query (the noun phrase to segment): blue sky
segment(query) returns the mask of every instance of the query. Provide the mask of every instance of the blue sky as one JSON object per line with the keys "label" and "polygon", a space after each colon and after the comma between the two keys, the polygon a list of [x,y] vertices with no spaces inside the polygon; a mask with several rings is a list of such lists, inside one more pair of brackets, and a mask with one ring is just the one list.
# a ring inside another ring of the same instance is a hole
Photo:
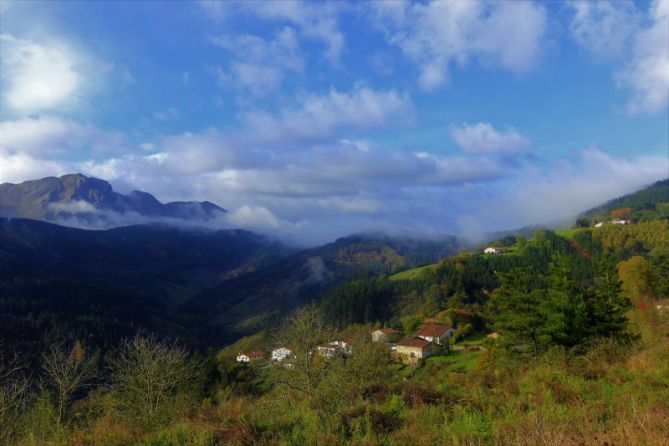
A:
{"label": "blue sky", "polygon": [[143,189],[163,200],[184,199],[211,200],[231,210],[223,224],[264,231],[311,244],[354,232],[375,230],[470,234],[565,218],[591,206],[669,175],[669,2],[533,2],[529,1],[353,2],[69,2],[2,2],[0,146],[0,182],[13,182],[76,171],[110,180],[117,190]]}

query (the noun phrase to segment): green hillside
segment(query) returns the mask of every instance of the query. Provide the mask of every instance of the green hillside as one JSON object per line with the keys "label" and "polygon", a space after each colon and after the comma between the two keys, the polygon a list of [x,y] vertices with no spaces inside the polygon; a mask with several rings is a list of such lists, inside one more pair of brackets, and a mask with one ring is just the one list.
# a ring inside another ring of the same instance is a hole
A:
{"label": "green hillside", "polygon": [[581,215],[600,221],[607,221],[611,211],[623,208],[631,208],[633,212],[632,217],[632,221],[647,221],[660,218],[669,218],[669,179],[665,179],[641,190],[612,200],[600,206],[590,209]]}

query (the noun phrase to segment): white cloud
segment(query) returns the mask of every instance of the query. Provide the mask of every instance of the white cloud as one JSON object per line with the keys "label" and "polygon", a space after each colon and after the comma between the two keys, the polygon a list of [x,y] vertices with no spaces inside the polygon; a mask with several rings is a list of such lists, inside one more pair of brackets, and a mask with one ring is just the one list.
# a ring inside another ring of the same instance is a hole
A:
{"label": "white cloud", "polygon": [[13,110],[23,113],[28,113],[60,107],[76,100],[82,83],[82,79],[77,66],[80,62],[72,50],[63,44],[50,42],[45,43],[22,39],[4,33],[0,38],[0,44],[2,51],[1,64],[3,91],[3,102]]}
{"label": "white cloud", "polygon": [[260,37],[246,34],[242,35],[230,35],[214,37],[210,39],[214,44],[234,54],[227,70],[220,69],[216,70],[221,86],[231,85],[239,86],[256,95],[263,95],[273,91],[280,87],[288,73],[301,73],[304,68],[304,61],[301,55],[295,31],[289,26],[277,32],[273,40],[266,40]]}
{"label": "white cloud", "polygon": [[35,157],[27,153],[20,152],[16,153],[0,147],[0,183],[9,182],[15,183],[27,180],[49,176],[60,175],[73,172],[75,168],[74,166],[64,162]]}
{"label": "white cloud", "polygon": [[265,207],[243,205],[240,207],[229,212],[225,215],[225,220],[232,225],[236,227],[246,228],[258,230],[271,230],[278,229],[280,224],[279,221],[275,215]]}
{"label": "white cloud", "polygon": [[121,135],[104,131],[90,125],[82,124],[72,120],[58,118],[50,116],[41,116],[36,118],[25,118],[0,122],[0,147],[20,153],[62,154],[67,154],[79,149],[86,149],[88,155],[99,153],[107,153],[116,151],[123,146]]}
{"label": "white cloud", "polygon": [[419,85],[427,91],[443,85],[448,79],[452,65],[464,65],[474,59],[485,66],[500,67],[515,73],[525,73],[534,67],[541,54],[546,26],[546,13],[543,6],[530,2],[433,1],[428,3],[373,2],[377,24],[384,32],[389,43],[398,46],[406,56],[418,64],[419,73]]}
{"label": "white cloud", "polygon": [[413,105],[408,95],[399,93],[394,90],[377,91],[367,87],[358,86],[352,92],[341,92],[335,89],[324,95],[307,94],[302,97],[299,106],[295,108],[284,108],[277,117],[264,112],[248,112],[243,115],[243,120],[247,128],[252,130],[255,138],[262,140],[286,141],[305,140],[320,140],[332,137],[334,130],[349,129],[370,129],[410,122],[413,118]]}
{"label": "white cloud", "polygon": [[642,3],[649,6],[646,11],[639,10],[634,2],[575,2],[570,4],[574,11],[570,29],[577,43],[597,56],[617,60],[621,63],[616,70],[615,78],[621,87],[630,91],[631,95],[626,109],[633,114],[643,113],[656,114],[664,112],[669,104],[669,0],[655,0],[650,3]]}
{"label": "white cloud", "polygon": [[509,128],[505,131],[501,132],[495,129],[491,124],[482,122],[475,124],[469,124],[465,123],[458,126],[454,125],[449,129],[449,133],[452,139],[465,151],[475,153],[513,153],[531,146],[531,141],[513,128]]}
{"label": "white cloud", "polygon": [[[483,222],[482,227],[489,231],[516,228],[532,224],[553,223],[574,217],[579,213],[614,198],[637,190],[658,180],[666,178],[669,171],[669,159],[665,156],[642,156],[625,158],[611,155],[597,148],[592,147],[581,151],[569,159],[561,159],[550,162],[547,167],[541,168],[535,165],[525,165],[509,182],[507,188],[498,188],[488,196],[478,196],[475,201],[476,208],[462,214],[462,224],[468,224],[473,221]],[[460,229],[465,232],[466,227]]]}
{"label": "white cloud", "polygon": [[575,12],[569,28],[576,43],[601,58],[614,58],[621,57],[629,49],[630,40],[640,23],[640,17],[633,2],[624,0],[615,2],[603,1],[571,1],[566,4]]}
{"label": "white cloud", "polygon": [[267,2],[260,7],[252,2],[230,2],[208,1],[204,0],[197,3],[208,17],[218,20],[234,20],[234,16],[238,14],[248,14],[269,21],[291,25],[298,28],[300,35],[308,39],[324,42],[326,49],[323,56],[333,65],[337,67],[340,63],[340,58],[345,46],[345,36],[339,27],[338,18],[341,9],[341,4],[336,2],[324,3],[297,1],[290,0]]}
{"label": "white cloud", "polygon": [[637,34],[631,59],[623,69],[619,76],[621,83],[633,92],[627,108],[633,113],[646,113],[657,114],[665,111],[669,105],[669,0],[657,0],[651,6],[649,15],[651,23],[649,27],[644,29]]}

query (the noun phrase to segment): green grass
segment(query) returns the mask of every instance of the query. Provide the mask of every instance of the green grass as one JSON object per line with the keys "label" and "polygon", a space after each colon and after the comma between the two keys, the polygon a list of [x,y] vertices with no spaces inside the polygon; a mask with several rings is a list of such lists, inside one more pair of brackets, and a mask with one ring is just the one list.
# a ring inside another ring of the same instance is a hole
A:
{"label": "green grass", "polygon": [[557,235],[568,239],[573,239],[577,233],[584,232],[582,231],[586,230],[590,228],[571,228],[573,229],[568,229],[556,231],[555,232]]}
{"label": "green grass", "polygon": [[478,363],[481,351],[455,351],[445,355],[432,356],[426,359],[425,364],[421,369],[417,370],[413,378],[419,380],[425,379],[425,377],[438,375],[444,377],[450,373],[466,373],[474,369]]}
{"label": "green grass", "polygon": [[400,272],[390,276],[389,280],[395,281],[408,280],[415,280],[419,278],[424,274],[429,271],[429,269],[434,267],[435,265],[431,264],[423,266]]}

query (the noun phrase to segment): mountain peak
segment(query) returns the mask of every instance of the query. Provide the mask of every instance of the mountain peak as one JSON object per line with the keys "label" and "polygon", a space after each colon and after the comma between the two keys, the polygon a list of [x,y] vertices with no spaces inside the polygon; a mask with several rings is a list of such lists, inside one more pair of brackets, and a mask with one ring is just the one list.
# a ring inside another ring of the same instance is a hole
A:
{"label": "mountain peak", "polygon": [[22,182],[18,184],[6,183],[0,185],[0,216],[35,219],[76,226],[111,227],[163,219],[175,219],[198,223],[208,221],[225,212],[223,208],[209,202],[182,202],[162,203],[151,194],[143,191],[135,190],[126,195],[115,192],[109,182],[95,177],[87,177],[79,172],[58,177],[50,177]]}

